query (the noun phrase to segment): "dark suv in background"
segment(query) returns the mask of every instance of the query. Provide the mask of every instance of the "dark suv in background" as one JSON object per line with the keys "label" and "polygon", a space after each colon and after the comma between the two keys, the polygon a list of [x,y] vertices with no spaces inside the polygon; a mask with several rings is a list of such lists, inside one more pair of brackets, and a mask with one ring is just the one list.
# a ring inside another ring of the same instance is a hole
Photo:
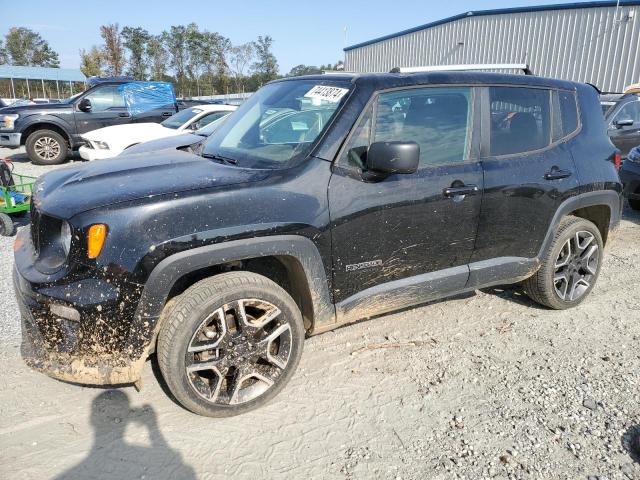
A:
{"label": "dark suv in background", "polygon": [[640,145],[640,94],[630,93],[628,94],[617,94],[605,95],[601,100],[606,119],[608,135],[615,146],[619,149],[622,158],[626,158],[631,150],[635,147]]}
{"label": "dark suv in background", "polygon": [[84,133],[100,128],[113,125],[141,122],[161,122],[178,111],[172,84],[163,82],[133,82],[129,80],[107,80],[95,84],[87,90],[68,99],[57,103],[10,106],[0,110],[0,146],[14,148],[24,145],[31,161],[36,164],[47,165],[63,163],[66,159],[70,150],[78,149],[83,143],[81,137]]}
{"label": "dark suv in background", "polygon": [[[88,384],[137,383],[147,356],[155,350],[161,371],[174,397],[189,410],[203,415],[228,416],[252,410],[275,396],[293,375],[301,356],[305,336],[328,331],[345,324],[463,292],[494,285],[522,283],[527,295],[553,310],[575,307],[590,294],[601,270],[604,246],[621,219],[621,187],[612,158],[616,152],[607,135],[597,93],[592,86],[529,76],[444,72],[424,74],[323,75],[277,80],[260,89],[202,144],[184,149],[173,148],[53,171],[35,183],[31,227],[23,229],[16,240],[14,282],[23,321],[23,356],[29,365],[53,377]],[[278,134],[269,131],[278,117]]]}

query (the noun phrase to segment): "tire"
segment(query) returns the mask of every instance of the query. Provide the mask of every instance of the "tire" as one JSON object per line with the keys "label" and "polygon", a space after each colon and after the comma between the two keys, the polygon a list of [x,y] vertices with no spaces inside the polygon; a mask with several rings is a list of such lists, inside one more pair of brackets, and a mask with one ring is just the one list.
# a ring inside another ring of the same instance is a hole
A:
{"label": "tire", "polygon": [[640,200],[634,199],[629,199],[628,201],[631,208],[636,211],[640,211]]}
{"label": "tire", "polygon": [[159,333],[157,347],[157,358],[162,375],[172,393],[180,404],[196,414],[213,417],[225,417],[237,415],[260,407],[276,396],[288,382],[295,371],[302,353],[305,332],[301,313],[291,296],[274,282],[258,274],[247,272],[229,272],[205,279],[193,285],[180,295],[167,312]]}
{"label": "tire", "polygon": [[0,213],[0,236],[12,236],[14,233],[15,227],[13,222],[10,216],[4,213]]}
{"label": "tire", "polygon": [[592,222],[581,218],[571,216],[563,219],[556,232],[549,248],[542,260],[541,266],[537,272],[522,283],[525,291],[530,298],[540,304],[550,308],[560,310],[573,307],[581,303],[588,295],[594,287],[600,272],[603,256],[603,244],[600,232]]}
{"label": "tire", "polygon": [[68,153],[68,147],[66,139],[57,132],[50,130],[37,130],[30,134],[25,143],[27,153],[30,159],[34,164],[41,165],[54,165],[63,163],[67,159]]}

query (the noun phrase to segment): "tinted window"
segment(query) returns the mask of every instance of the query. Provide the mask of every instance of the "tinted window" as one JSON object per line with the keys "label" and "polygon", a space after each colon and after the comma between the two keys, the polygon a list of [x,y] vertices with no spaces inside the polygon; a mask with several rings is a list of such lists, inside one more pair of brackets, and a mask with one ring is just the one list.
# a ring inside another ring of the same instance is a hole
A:
{"label": "tinted window", "polygon": [[505,155],[523,153],[543,148],[550,144],[550,90],[541,89],[510,87],[490,87],[491,143],[490,151],[492,156]]}
{"label": "tinted window", "polygon": [[635,124],[636,122],[640,122],[640,101],[634,101],[628,103],[621,108],[615,117],[615,121],[626,120],[633,120]]}
{"label": "tinted window", "polygon": [[227,111],[219,111],[206,115],[195,122],[191,127],[192,129],[197,130],[204,127],[212,122],[221,118],[231,113]]}
{"label": "tinted window", "polygon": [[363,116],[350,139],[347,147],[345,151],[346,159],[343,158],[347,164],[361,169],[365,168],[366,155],[370,142],[370,135],[372,115],[371,108],[366,112]]}
{"label": "tinted window", "polygon": [[86,96],[91,102],[92,112],[104,111],[112,108],[125,107],[122,91],[119,91],[118,86],[105,86],[96,89]]}
{"label": "tinted window", "polygon": [[416,141],[420,146],[420,164],[424,166],[431,165],[440,165],[466,161],[469,155],[471,124],[471,90],[467,88],[422,88],[404,90],[381,94],[378,99],[376,116],[372,141]]}
{"label": "tinted window", "polygon": [[578,115],[575,95],[572,92],[560,91],[558,93],[559,102],[562,133],[563,136],[567,136],[574,132],[578,127]]}

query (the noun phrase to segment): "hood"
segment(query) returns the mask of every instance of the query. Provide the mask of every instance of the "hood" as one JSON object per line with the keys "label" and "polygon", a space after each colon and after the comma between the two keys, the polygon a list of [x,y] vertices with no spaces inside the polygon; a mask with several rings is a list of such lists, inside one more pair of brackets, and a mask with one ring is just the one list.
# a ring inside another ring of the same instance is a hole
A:
{"label": "hood", "polygon": [[266,170],[246,169],[235,166],[225,165],[188,153],[176,150],[166,150],[155,153],[125,156],[91,162],[78,166],[64,168],[47,173],[38,180],[34,186],[34,197],[33,202],[40,210],[55,217],[67,219],[81,212],[108,205],[161,195],[258,181],[266,178],[270,172]]}
{"label": "hood", "polygon": [[26,115],[33,114],[41,112],[58,111],[72,109],[72,105],[63,103],[48,103],[46,104],[39,104],[19,106],[13,107],[14,106],[9,106],[1,109],[3,114],[7,114],[16,113]]}
{"label": "hood", "polygon": [[205,137],[190,133],[182,133],[179,135],[171,136],[145,142],[131,147],[122,152],[121,156],[139,154],[168,149],[176,149],[190,146],[203,141],[207,138]]}

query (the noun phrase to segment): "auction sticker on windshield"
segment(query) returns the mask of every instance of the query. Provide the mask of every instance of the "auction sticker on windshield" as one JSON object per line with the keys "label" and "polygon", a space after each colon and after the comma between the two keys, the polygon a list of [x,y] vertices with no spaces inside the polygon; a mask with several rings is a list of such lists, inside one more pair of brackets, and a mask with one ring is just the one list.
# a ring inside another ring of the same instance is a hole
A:
{"label": "auction sticker on windshield", "polygon": [[331,102],[339,102],[340,100],[349,90],[344,88],[329,86],[316,85],[303,96],[307,98],[318,99],[323,100]]}

